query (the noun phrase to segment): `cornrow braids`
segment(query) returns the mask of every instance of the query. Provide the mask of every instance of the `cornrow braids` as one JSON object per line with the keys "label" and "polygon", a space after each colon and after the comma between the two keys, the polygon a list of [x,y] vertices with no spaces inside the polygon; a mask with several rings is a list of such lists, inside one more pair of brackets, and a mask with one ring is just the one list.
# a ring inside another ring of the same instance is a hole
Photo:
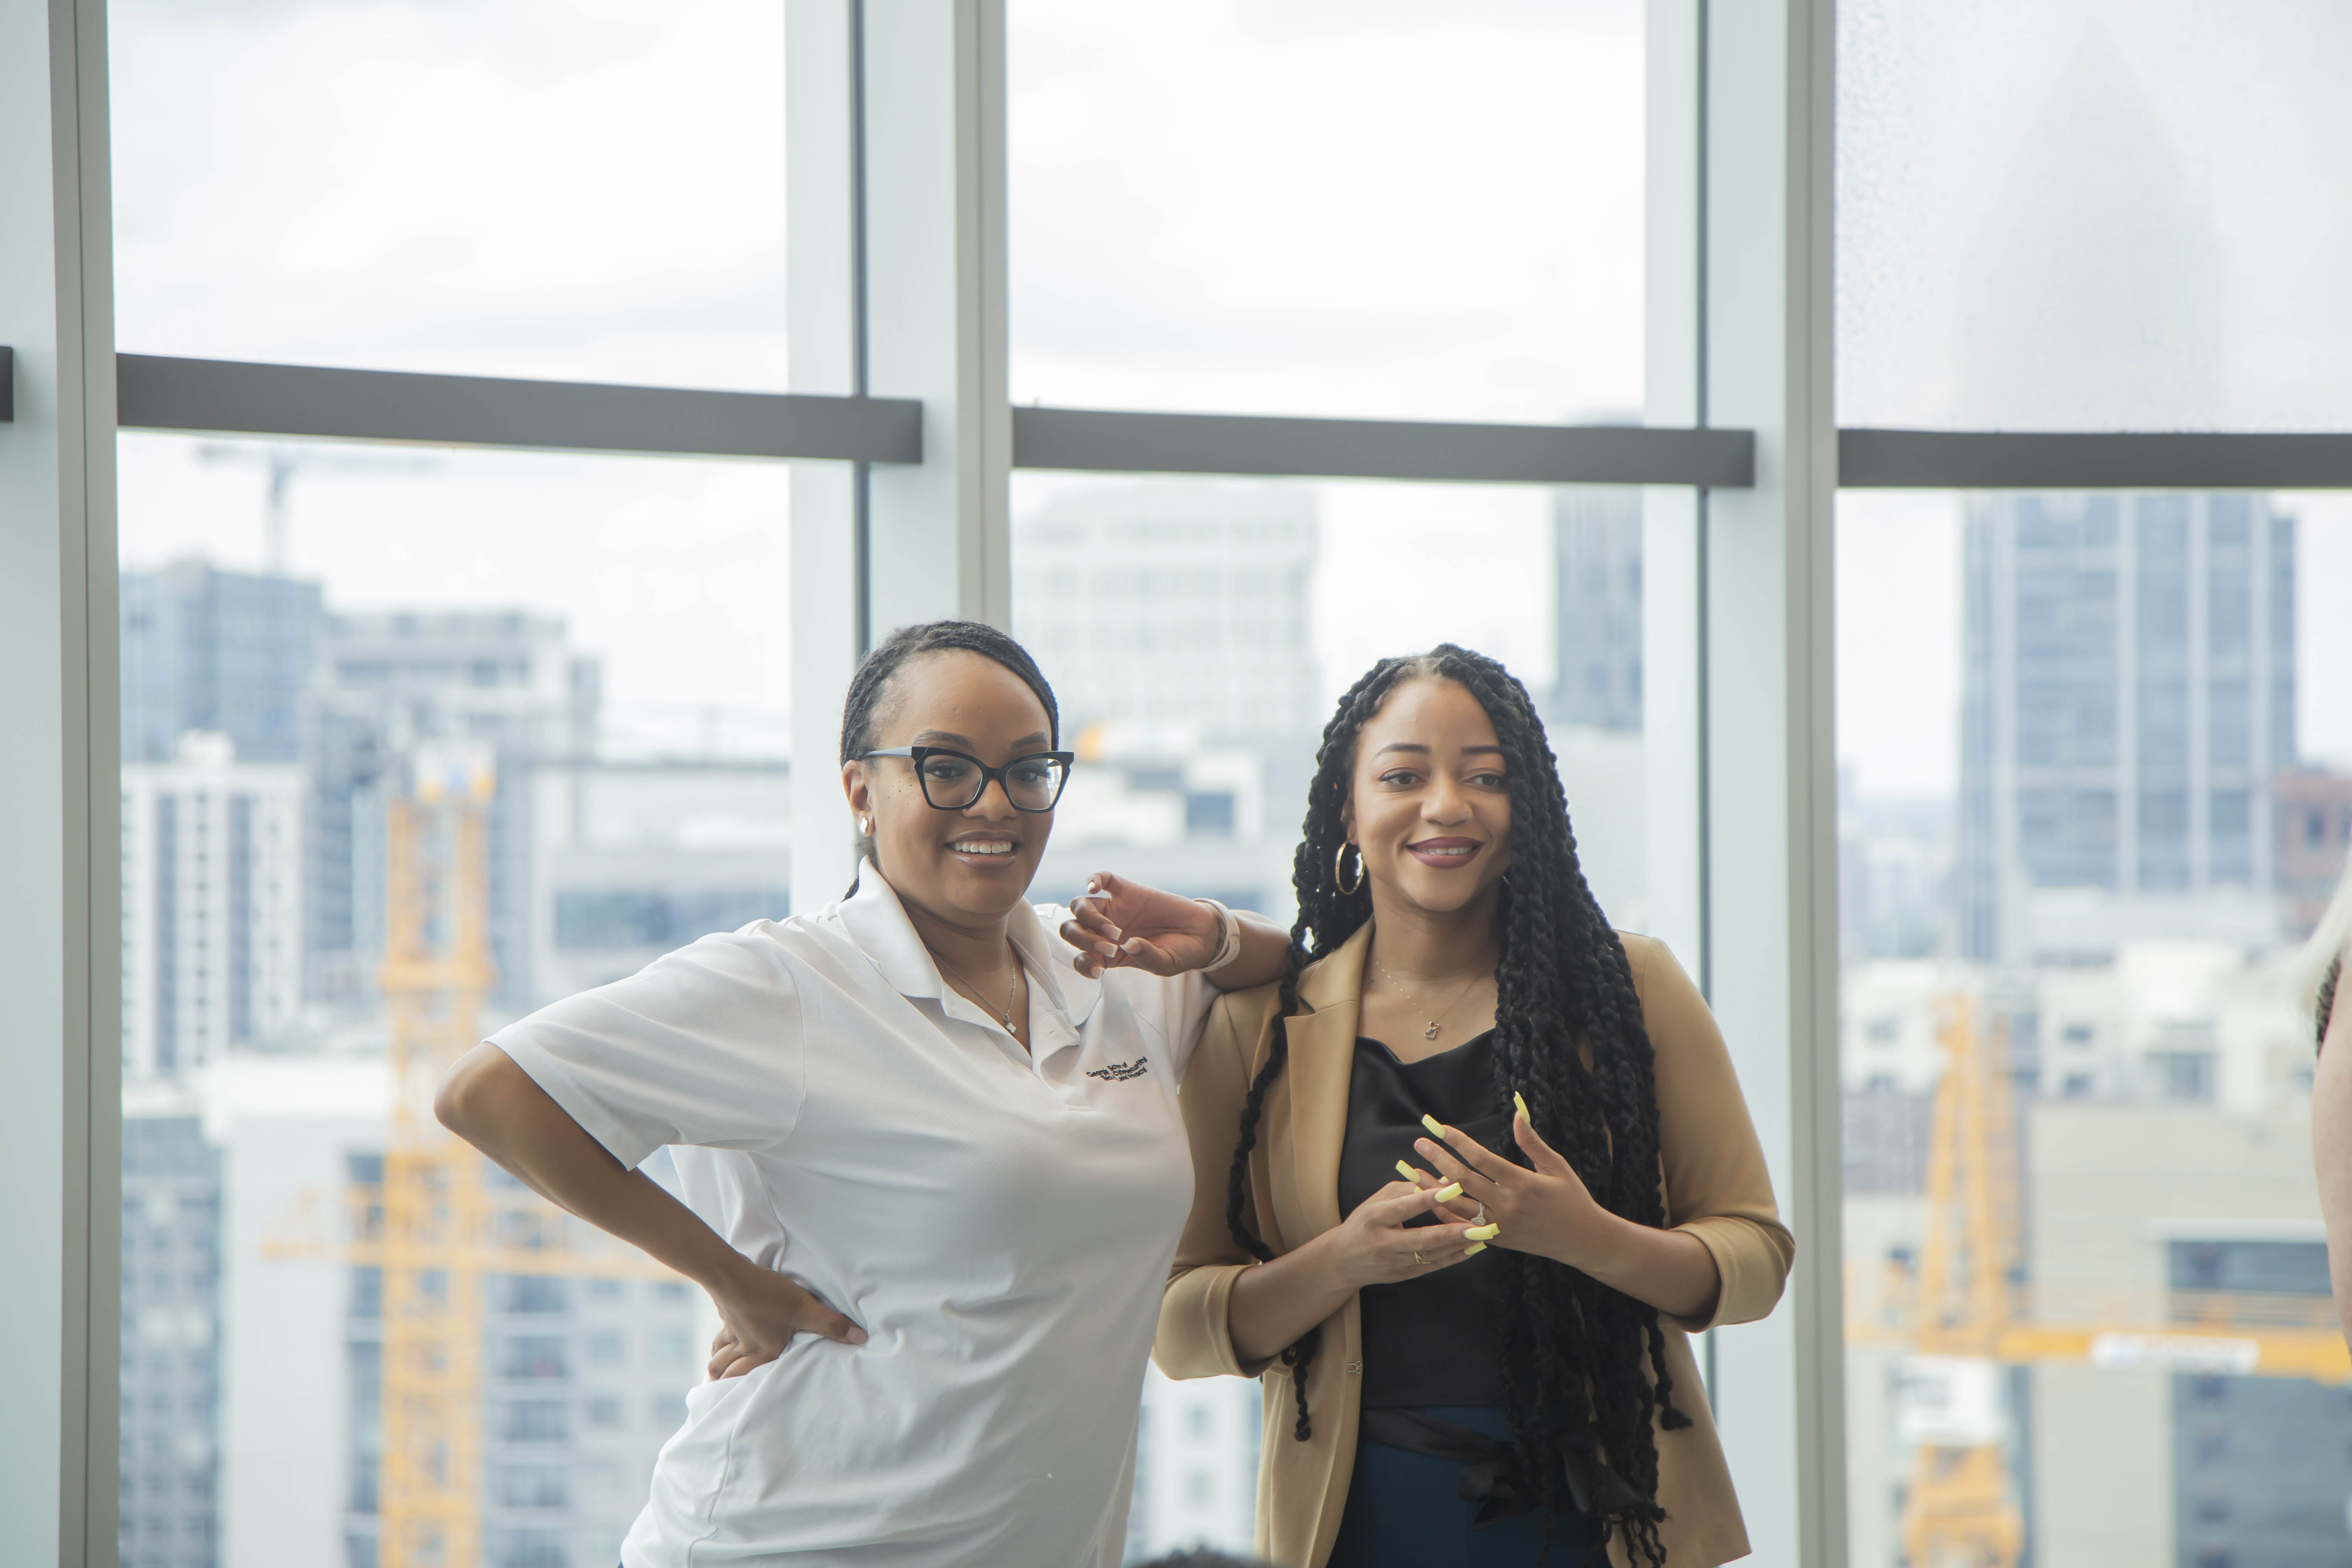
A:
{"label": "cornrow braids", "polygon": [[[984,623],[949,619],[922,623],[897,629],[866,654],[853,675],[845,696],[840,742],[840,762],[845,764],[875,749],[877,715],[898,674],[907,665],[924,655],[948,651],[972,652],[1003,666],[1027,685],[1047,712],[1052,749],[1058,749],[1058,708],[1050,685],[1028,650],[1008,634]],[[860,863],[875,852],[871,835],[858,834],[854,844]],[[854,877],[848,891],[854,895],[857,884]]]}
{"label": "cornrow braids", "polygon": [[[1605,1208],[1653,1228],[1665,1225],[1654,1059],[1626,952],[1584,879],[1558,772],[1540,721],[1524,686],[1496,661],[1451,644],[1421,656],[1381,660],[1343,696],[1323,734],[1293,875],[1298,910],[1270,1052],[1245,1099],[1227,1194],[1227,1223],[1237,1242],[1261,1261],[1271,1253],[1243,1224],[1249,1165],[1268,1088],[1286,1065],[1286,1018],[1297,1010],[1300,973],[1310,956],[1328,955],[1371,916],[1369,886],[1343,893],[1334,882],[1359,733],[1395,687],[1410,679],[1447,679],[1467,689],[1489,715],[1504,753],[1512,815],[1510,874],[1496,911],[1502,940],[1497,970],[1493,1090],[1495,1109],[1508,1113],[1514,1090],[1525,1094],[1534,1121]],[[1622,1531],[1633,1560],[1662,1568],[1655,1423],[1675,1430],[1691,1423],[1676,1405],[1656,1310],[1551,1259],[1514,1253],[1496,1344],[1520,1473],[1553,1523],[1573,1512],[1568,1468],[1593,1448],[1643,1501],[1592,1525],[1601,1537]],[[1304,1374],[1317,1339],[1314,1331],[1283,1353],[1293,1371],[1299,1440],[1310,1435]]]}

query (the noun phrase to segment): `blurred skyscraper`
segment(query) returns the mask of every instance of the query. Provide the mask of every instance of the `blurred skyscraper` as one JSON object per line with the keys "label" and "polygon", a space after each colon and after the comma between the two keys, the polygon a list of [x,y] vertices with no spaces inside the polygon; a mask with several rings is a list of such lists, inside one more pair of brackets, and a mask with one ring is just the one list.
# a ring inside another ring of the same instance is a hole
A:
{"label": "blurred skyscraper", "polygon": [[152,572],[124,571],[121,578],[121,751],[123,763],[169,763],[176,756],[179,735],[191,729],[226,734],[246,762],[291,762],[300,752],[298,699],[311,677],[323,622],[320,587],[315,583],[224,572],[201,560],[184,560]]}
{"label": "blurred skyscraper", "polygon": [[1961,816],[1958,899],[1961,950],[1969,958],[2010,963],[2100,960],[2133,939],[2179,937],[2260,944],[2279,932],[2273,780],[2295,759],[2294,522],[2246,494],[1989,495],[1971,499],[1965,528]]}
{"label": "blurred skyscraper", "polygon": [[1639,489],[1570,486],[1554,492],[1553,509],[1557,584],[1557,662],[1551,691],[1544,699],[1547,725],[1637,732],[1643,726],[1643,501]]}
{"label": "blurred skyscraper", "polygon": [[121,1376],[118,1541],[119,1568],[209,1568],[216,1560],[220,1427],[221,1163],[219,1151],[205,1141],[192,1100],[142,1096],[125,1110],[122,1124]]}
{"label": "blurred skyscraper", "polygon": [[493,746],[499,785],[491,816],[489,930],[499,1001],[518,1011],[532,1005],[533,840],[530,781],[536,768],[593,754],[601,706],[603,668],[594,656],[573,653],[562,618],[509,610],[343,613],[327,618],[317,681],[306,698],[303,753],[310,770],[310,994],[345,1005],[369,996],[382,944],[384,782],[394,763],[419,741],[462,738]]}
{"label": "blurred skyscraper", "polygon": [[290,1026],[299,1007],[302,963],[303,773],[292,763],[241,763],[229,735],[187,729],[177,735],[174,761],[125,763],[121,778],[121,1006],[123,1068],[126,1079],[171,1079]]}
{"label": "blurred skyscraper", "polygon": [[1291,488],[1185,483],[1084,489],[1057,497],[1014,518],[1014,628],[1054,683],[1067,736],[1097,722],[1186,726],[1211,743],[1293,743],[1318,733],[1324,716],[1311,626],[1311,588],[1318,547],[1317,509],[1311,492]]}

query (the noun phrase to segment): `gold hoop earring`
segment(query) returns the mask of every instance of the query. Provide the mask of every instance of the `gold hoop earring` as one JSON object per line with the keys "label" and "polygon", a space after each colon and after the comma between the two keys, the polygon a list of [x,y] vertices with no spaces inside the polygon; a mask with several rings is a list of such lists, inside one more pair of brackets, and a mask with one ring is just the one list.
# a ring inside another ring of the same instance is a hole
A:
{"label": "gold hoop earring", "polygon": [[1335,853],[1334,865],[1334,885],[1341,894],[1352,895],[1362,889],[1366,868],[1360,850],[1358,858],[1358,876],[1352,886],[1347,882],[1344,876],[1344,863],[1346,853],[1354,846],[1343,841]]}

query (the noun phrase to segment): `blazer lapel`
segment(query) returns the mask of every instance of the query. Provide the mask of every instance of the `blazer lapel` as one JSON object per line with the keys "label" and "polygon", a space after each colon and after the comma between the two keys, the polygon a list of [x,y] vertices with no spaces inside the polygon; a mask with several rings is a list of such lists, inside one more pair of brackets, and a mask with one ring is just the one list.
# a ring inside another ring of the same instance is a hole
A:
{"label": "blazer lapel", "polygon": [[1305,1226],[1297,1242],[1335,1227],[1341,1222],[1337,1190],[1338,1167],[1345,1133],[1363,965],[1372,930],[1369,921],[1328,958],[1316,964],[1302,980],[1301,1000],[1316,1010],[1288,1019],[1288,1064],[1292,1157]]}

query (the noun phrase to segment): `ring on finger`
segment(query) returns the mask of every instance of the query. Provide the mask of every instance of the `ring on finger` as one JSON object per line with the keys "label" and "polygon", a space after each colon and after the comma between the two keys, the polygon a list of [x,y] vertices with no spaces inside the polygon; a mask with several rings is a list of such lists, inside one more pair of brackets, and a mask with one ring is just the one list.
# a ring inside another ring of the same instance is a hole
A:
{"label": "ring on finger", "polygon": [[1412,1254],[1412,1260],[1415,1267],[1424,1267],[1424,1260],[1422,1255],[1417,1251]]}

